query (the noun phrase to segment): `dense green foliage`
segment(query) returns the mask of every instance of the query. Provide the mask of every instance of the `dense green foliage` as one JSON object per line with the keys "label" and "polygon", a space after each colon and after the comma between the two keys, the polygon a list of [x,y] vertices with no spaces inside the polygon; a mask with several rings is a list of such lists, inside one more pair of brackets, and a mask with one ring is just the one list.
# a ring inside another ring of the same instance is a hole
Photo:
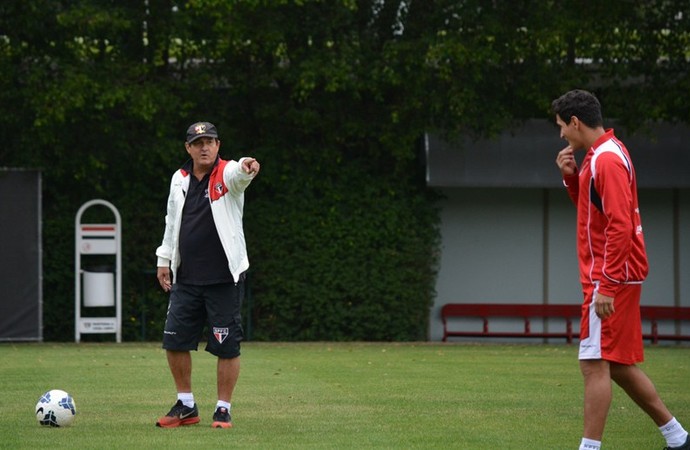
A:
{"label": "dense green foliage", "polygon": [[490,135],[522,119],[547,115],[550,101],[565,90],[579,86],[595,90],[608,108],[605,115],[618,117],[630,127],[641,127],[646,119],[690,121],[685,95],[689,90],[688,47],[690,8],[686,2],[621,2],[583,7],[578,3],[539,2],[320,0],[57,1],[47,0],[7,0],[0,3],[0,139],[0,166],[41,168],[43,172],[44,288],[45,339],[71,339],[63,326],[73,307],[73,219],[81,203],[99,197],[115,203],[123,216],[125,339],[158,339],[167,301],[153,279],[154,251],[161,237],[169,176],[187,158],[182,144],[186,127],[195,120],[212,120],[220,130],[224,158],[253,155],[262,162],[262,172],[247,193],[245,220],[251,263],[251,303],[246,315],[256,339],[338,339],[413,340],[426,338],[428,309],[433,299],[439,240],[437,196],[425,188],[422,138],[425,131]]}

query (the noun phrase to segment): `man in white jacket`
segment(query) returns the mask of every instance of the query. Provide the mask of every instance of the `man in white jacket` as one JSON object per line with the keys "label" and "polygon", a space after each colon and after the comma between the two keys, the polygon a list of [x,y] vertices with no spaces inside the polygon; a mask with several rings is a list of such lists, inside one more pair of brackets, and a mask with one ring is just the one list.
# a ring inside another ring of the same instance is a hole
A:
{"label": "man in white jacket", "polygon": [[188,127],[185,148],[191,158],[172,176],[165,220],[165,230],[161,246],[157,250],[157,278],[163,290],[171,293],[163,339],[163,346],[177,390],[177,401],[168,414],[158,419],[156,426],[167,428],[194,424],[200,421],[192,390],[192,367],[191,350],[197,350],[204,326],[208,324],[210,333],[205,350],[218,357],[217,370],[217,388],[218,398],[212,424],[214,428],[231,428],[231,399],[240,371],[240,343],[243,337],[241,322],[241,304],[244,294],[245,273],[249,266],[242,223],[244,191],[259,172],[261,165],[253,158],[245,157],[237,161],[226,161],[219,157],[220,140],[215,126],[207,122],[197,122]]}

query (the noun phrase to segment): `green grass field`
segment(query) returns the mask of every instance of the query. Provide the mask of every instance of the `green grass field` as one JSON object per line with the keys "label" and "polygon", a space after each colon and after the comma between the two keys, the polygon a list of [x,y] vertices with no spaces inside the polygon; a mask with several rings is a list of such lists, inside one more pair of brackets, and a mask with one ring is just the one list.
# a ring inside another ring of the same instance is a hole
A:
{"label": "green grass field", "polygon": [[[201,415],[201,424],[173,429],[155,428],[156,417],[165,414],[176,399],[164,352],[154,343],[138,344],[5,344],[0,345],[0,449],[66,448],[91,449],[214,449],[227,447],[272,449],[283,448],[339,449],[343,448],[516,449],[576,449],[581,437],[582,383],[577,363],[577,346],[561,345],[341,343],[247,343],[243,344],[242,372],[233,401],[233,429],[221,430],[209,427],[215,403],[215,358],[203,351],[194,353],[194,391]],[[647,348],[643,369],[652,377],[666,403],[686,428],[690,428],[690,346],[661,346]],[[616,387],[604,441],[606,450],[662,449],[665,444],[655,425]],[[57,387],[73,394],[78,412],[74,426],[58,429],[39,426],[34,416],[34,407],[42,392]]]}

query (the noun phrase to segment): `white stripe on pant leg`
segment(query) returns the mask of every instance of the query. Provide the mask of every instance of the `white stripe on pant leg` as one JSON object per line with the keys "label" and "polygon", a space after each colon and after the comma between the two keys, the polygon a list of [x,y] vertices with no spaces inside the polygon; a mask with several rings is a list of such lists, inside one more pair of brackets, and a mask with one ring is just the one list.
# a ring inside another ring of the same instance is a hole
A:
{"label": "white stripe on pant leg", "polygon": [[594,299],[596,298],[598,288],[598,284],[593,293],[592,299],[589,305],[589,337],[580,342],[579,353],[579,360],[596,359],[601,359],[601,319],[596,315]]}

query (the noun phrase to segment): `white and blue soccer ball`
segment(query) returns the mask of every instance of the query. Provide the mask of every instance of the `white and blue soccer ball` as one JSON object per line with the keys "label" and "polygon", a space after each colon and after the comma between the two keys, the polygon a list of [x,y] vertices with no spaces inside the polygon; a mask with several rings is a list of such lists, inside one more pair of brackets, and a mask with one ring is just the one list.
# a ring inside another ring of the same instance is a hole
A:
{"label": "white and blue soccer ball", "polygon": [[76,408],[74,400],[70,394],[62,390],[54,389],[43,394],[38,401],[36,405],[36,418],[41,425],[55,427],[65,427],[71,425],[74,420],[76,413]]}

